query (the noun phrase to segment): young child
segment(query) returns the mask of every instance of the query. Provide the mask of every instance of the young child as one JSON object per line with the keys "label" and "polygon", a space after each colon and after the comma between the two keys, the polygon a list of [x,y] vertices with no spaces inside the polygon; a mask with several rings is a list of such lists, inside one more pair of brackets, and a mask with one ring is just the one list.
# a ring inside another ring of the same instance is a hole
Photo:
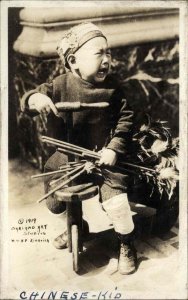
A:
{"label": "young child", "polygon": [[[115,165],[117,160],[126,159],[126,156],[131,138],[131,132],[133,125],[133,112],[129,107],[122,90],[114,79],[109,74],[111,63],[111,53],[107,43],[107,39],[98,27],[91,23],[84,23],[73,27],[65,33],[57,49],[58,53],[64,64],[67,70],[66,74],[57,77],[50,83],[45,83],[41,85],[35,90],[29,91],[23,98],[24,108],[29,114],[33,108],[40,113],[49,113],[51,110],[58,118],[58,112],[55,105],[56,102],[64,101],[73,102],[78,101],[86,103],[109,102],[109,108],[102,111],[85,110],[80,112],[73,112],[73,134],[72,143],[92,150],[97,148],[98,152],[102,149],[99,164],[109,166]],[[136,255],[132,241],[132,235],[134,228],[130,207],[128,201],[127,194],[128,174],[117,172],[106,171],[106,175],[100,187],[102,206],[112,221],[115,230],[120,241],[120,250],[118,266],[120,274],[132,274],[136,269]],[[67,161],[67,156],[57,151],[49,158],[45,166],[45,171],[57,170],[59,166]],[[65,210],[65,206],[62,202],[56,201],[53,197],[49,197],[46,202],[48,207],[53,214],[60,214]],[[54,240],[55,248],[62,249],[67,247],[67,233],[65,232]],[[46,182],[46,192],[48,188],[48,182]],[[63,131],[64,127],[62,130],[62,136],[66,136]],[[85,227],[87,230],[87,224],[85,220]]]}

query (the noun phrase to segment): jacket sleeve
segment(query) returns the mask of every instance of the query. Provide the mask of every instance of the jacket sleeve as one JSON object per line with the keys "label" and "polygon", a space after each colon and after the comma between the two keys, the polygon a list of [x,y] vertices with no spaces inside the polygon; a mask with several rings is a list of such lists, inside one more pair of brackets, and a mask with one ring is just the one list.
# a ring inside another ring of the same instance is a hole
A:
{"label": "jacket sleeve", "polygon": [[25,93],[22,98],[21,101],[21,109],[22,111],[27,113],[28,115],[33,116],[37,115],[39,113],[35,113],[31,111],[30,110],[28,104],[29,97],[34,94],[36,93],[40,93],[46,95],[53,101],[53,84],[51,83],[44,83],[40,85],[35,89],[31,90],[30,91]]}
{"label": "jacket sleeve", "polygon": [[120,154],[125,154],[128,150],[128,146],[130,146],[131,138],[132,134],[133,122],[134,114],[127,101],[125,98],[124,93],[121,88],[118,90],[114,92],[112,103],[112,130],[111,139],[108,145],[107,146],[108,149],[111,149]]}

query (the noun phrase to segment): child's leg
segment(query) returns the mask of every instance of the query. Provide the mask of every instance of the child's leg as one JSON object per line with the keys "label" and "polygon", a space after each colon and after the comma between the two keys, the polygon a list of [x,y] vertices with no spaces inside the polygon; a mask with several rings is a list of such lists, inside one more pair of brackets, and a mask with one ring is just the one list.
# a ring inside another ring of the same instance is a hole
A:
{"label": "child's leg", "polygon": [[120,189],[115,189],[105,184],[101,188],[101,195],[102,205],[114,225],[114,229],[116,232],[120,241],[120,246],[119,265],[118,267],[121,274],[130,274],[134,272],[136,268],[136,254],[133,245],[132,246],[133,236],[134,224],[130,207],[128,200],[127,193],[119,188]]}
{"label": "child's leg", "polygon": [[[68,162],[68,160],[67,156],[57,151],[47,160],[47,161],[44,167],[44,172],[49,172],[53,171],[58,170],[59,166],[64,164]],[[65,203],[63,202],[58,201],[52,196],[51,196],[47,198],[46,203],[48,209],[54,214],[60,214],[65,211],[66,207]],[[57,175],[50,175],[52,176],[44,177],[44,190],[46,194],[48,192],[50,188],[49,184],[51,180],[55,179]]]}
{"label": "child's leg", "polygon": [[[66,214],[64,213],[66,209],[66,203],[61,201],[56,200],[56,198],[52,196],[47,197],[46,203],[47,207],[50,211],[50,212],[54,214],[58,217],[63,217],[61,218],[65,220]],[[59,166],[64,164],[68,162],[68,157],[60,152],[56,151],[48,160],[45,165],[44,171],[47,172],[58,170]],[[53,244],[57,249],[63,249],[67,248],[68,239],[67,235],[67,231],[64,231],[63,233],[54,239]],[[44,185],[45,193],[47,193],[48,192],[50,188],[49,184],[51,180],[55,179],[58,175],[52,175],[44,179]],[[89,228],[88,224],[84,219],[83,222],[83,229],[85,233],[89,233]]]}
{"label": "child's leg", "polygon": [[[66,216],[65,212],[66,210],[66,206],[65,202],[59,201],[52,195],[46,199],[46,205],[49,210],[51,213],[65,221]],[[47,161],[44,167],[44,172],[49,172],[53,171],[58,170],[59,166],[68,162],[68,160],[66,156],[57,151],[47,160]],[[67,235],[65,231],[64,233],[60,235],[54,239],[53,244],[57,249],[63,249],[67,247]],[[46,193],[49,191],[50,187],[49,183],[54,179],[57,177],[53,175],[46,177],[44,177],[44,192]]]}
{"label": "child's leg", "polygon": [[134,229],[134,225],[131,211],[130,206],[128,202],[128,198],[126,193],[120,193],[115,195],[111,194],[111,198],[105,201],[103,201],[102,205],[105,210],[109,216],[112,220],[114,225],[114,230],[119,233],[123,235],[131,233]]}

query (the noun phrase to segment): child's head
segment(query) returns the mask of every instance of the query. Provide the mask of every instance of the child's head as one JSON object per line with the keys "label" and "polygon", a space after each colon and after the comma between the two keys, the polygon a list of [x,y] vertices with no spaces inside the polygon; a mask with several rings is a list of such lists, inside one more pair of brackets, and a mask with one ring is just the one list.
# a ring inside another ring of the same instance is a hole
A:
{"label": "child's head", "polygon": [[107,39],[103,34],[98,27],[91,23],[84,23],[70,29],[64,36],[61,41],[57,49],[58,53],[63,61],[66,67],[68,67],[74,74],[79,76],[83,79],[89,82],[96,83],[103,82],[109,72],[111,63],[111,58],[110,49],[108,48]]}

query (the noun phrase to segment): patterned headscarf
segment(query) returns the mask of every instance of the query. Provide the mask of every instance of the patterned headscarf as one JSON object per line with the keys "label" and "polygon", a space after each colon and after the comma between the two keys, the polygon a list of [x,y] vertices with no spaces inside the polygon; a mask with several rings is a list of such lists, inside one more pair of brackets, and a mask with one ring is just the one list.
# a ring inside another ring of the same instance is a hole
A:
{"label": "patterned headscarf", "polygon": [[103,37],[107,39],[98,27],[92,23],[82,23],[78,25],[73,27],[66,32],[59,43],[57,47],[57,52],[64,63],[67,68],[67,62],[66,60],[69,54],[73,54],[80,48],[88,41],[96,37]]}

